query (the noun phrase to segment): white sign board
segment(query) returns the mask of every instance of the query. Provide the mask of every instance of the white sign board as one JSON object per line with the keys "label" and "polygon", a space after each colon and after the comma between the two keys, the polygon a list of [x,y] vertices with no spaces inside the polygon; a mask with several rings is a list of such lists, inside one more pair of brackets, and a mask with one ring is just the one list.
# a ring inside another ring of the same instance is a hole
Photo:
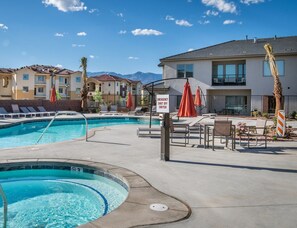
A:
{"label": "white sign board", "polygon": [[159,113],[169,113],[169,95],[157,95],[156,98],[156,112]]}

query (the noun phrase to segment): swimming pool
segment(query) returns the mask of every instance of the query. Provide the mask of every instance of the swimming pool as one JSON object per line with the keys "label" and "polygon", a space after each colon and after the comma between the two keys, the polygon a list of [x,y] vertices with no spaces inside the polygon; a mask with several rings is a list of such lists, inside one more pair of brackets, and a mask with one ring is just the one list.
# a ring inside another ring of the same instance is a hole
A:
{"label": "swimming pool", "polygon": [[[49,120],[45,121],[41,121],[37,121],[21,123],[17,125],[5,128],[0,128],[0,149],[17,147],[24,146],[35,145],[38,139],[48,124]],[[45,144],[64,141],[82,137],[85,135],[85,121],[81,119],[71,120],[66,120],[56,119],[49,128],[41,139],[38,144]],[[115,125],[136,124],[148,124],[150,120],[141,118],[121,117],[109,117],[105,118],[100,118],[88,119],[88,129]],[[159,122],[157,120],[153,120],[152,124],[156,124]]]}
{"label": "swimming pool", "polygon": [[[75,166],[59,164],[45,164],[38,163],[34,164],[25,164],[9,167],[9,171],[4,171],[0,172],[0,181],[8,202],[7,227],[75,227],[97,219],[105,215],[115,209],[124,202],[128,194],[128,186],[123,182],[114,176],[101,170]],[[0,210],[0,224],[3,224],[3,206]],[[2,205],[2,198],[0,204]]]}

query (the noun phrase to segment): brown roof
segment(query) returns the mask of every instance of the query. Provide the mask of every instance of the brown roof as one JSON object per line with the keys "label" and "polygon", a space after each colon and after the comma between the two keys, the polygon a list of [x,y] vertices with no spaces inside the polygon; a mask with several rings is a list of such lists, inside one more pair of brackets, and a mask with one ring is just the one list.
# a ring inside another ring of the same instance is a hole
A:
{"label": "brown roof", "polygon": [[124,78],[117,76],[106,74],[102,74],[104,75],[100,75],[91,77],[89,78],[93,78],[99,81],[126,81],[131,84],[134,84],[139,82],[141,81],[135,81],[125,78]]}
{"label": "brown roof", "polygon": [[9,68],[0,68],[0,73],[12,73],[16,70],[15,69]]}
{"label": "brown roof", "polygon": [[63,75],[69,75],[74,73],[76,72],[68,69],[55,67],[54,66],[42,65],[32,65],[30,66],[26,66],[19,69],[22,69],[27,68],[32,70],[38,73],[46,74],[50,74],[52,71],[56,74]]}

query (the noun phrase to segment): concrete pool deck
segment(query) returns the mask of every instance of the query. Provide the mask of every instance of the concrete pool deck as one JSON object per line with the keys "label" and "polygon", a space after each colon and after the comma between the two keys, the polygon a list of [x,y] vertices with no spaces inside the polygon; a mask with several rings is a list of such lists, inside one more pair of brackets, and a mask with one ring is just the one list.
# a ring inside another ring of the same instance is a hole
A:
{"label": "concrete pool deck", "polygon": [[[138,138],[135,131],[140,125],[127,125],[98,128],[88,142],[78,140],[48,145],[40,145],[29,147],[0,150],[0,157],[2,162],[11,159],[42,158],[55,159],[75,159],[106,163],[126,168],[140,175],[158,190],[181,200],[190,206],[192,213],[188,219],[174,223],[158,225],[153,227],[296,227],[297,221],[297,142],[292,141],[284,142],[268,142],[268,149],[248,149],[237,146],[237,151],[218,149],[214,151],[196,146],[196,142],[192,138],[189,146],[171,146],[171,162],[160,161],[160,138]],[[140,211],[135,216],[145,216],[144,212]]]}

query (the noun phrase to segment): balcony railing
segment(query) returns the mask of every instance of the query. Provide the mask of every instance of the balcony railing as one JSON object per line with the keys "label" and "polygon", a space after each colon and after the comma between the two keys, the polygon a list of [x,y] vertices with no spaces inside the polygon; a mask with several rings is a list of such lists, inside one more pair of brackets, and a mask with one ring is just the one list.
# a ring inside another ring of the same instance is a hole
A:
{"label": "balcony railing", "polygon": [[237,85],[242,86],[246,85],[246,79],[245,75],[213,75],[212,78],[212,86],[232,86]]}
{"label": "balcony railing", "polygon": [[45,79],[44,81],[36,80],[35,79],[35,84],[38,85],[45,85],[46,83]]}

